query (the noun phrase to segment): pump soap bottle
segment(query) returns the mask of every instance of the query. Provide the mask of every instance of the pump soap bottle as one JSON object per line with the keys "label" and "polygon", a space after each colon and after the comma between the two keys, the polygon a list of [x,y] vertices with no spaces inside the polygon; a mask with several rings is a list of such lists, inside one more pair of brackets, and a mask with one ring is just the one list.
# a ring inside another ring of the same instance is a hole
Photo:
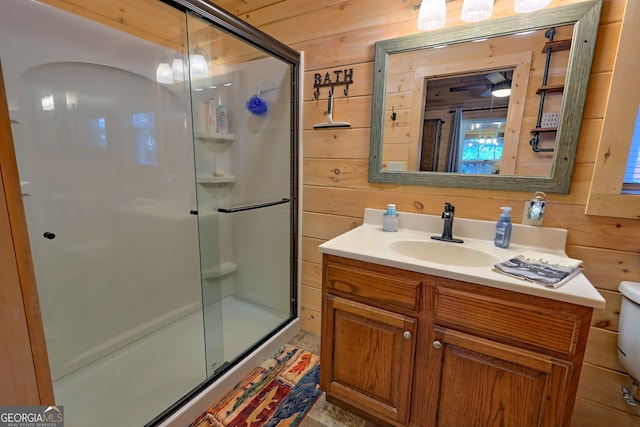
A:
{"label": "pump soap bottle", "polygon": [[494,242],[495,246],[502,248],[508,248],[510,244],[511,234],[512,228],[511,217],[510,212],[512,208],[510,207],[500,207],[503,211],[500,215],[499,220],[496,225],[496,229]]}
{"label": "pump soap bottle", "polygon": [[383,231],[394,232],[398,231],[399,218],[397,213],[395,204],[388,204],[386,212],[383,215],[383,223],[382,227]]}

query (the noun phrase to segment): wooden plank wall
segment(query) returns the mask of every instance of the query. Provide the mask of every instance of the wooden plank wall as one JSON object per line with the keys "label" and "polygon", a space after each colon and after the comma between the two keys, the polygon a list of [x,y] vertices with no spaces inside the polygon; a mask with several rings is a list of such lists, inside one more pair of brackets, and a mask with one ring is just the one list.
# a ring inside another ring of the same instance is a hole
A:
{"label": "wooden plank wall", "polygon": [[[417,33],[417,0],[212,0],[218,5],[305,54],[303,110],[303,222],[301,316],[304,329],[320,333],[321,258],[317,245],[361,224],[364,207],[384,208],[387,203],[396,203],[399,211],[440,215],[445,201],[453,203],[461,217],[495,220],[500,212],[499,206],[512,205],[515,222],[521,217],[524,201],[531,197],[531,193],[377,184],[367,182],[374,45],[375,41]],[[640,426],[640,415],[620,400],[620,387],[631,383],[617,362],[616,343],[621,295],[616,291],[621,280],[640,281],[640,228],[638,220],[588,216],[584,213],[597,151],[625,5],[627,0],[605,0],[570,194],[549,196],[544,226],[565,228],[569,230],[567,253],[586,262],[586,274],[607,300],[607,308],[595,311],[573,421],[574,426]],[[126,29],[128,20],[139,11],[130,0],[91,1],[83,0],[46,0],[50,3],[128,31],[142,31]],[[350,86],[348,97],[337,91],[333,113],[334,120],[351,122],[350,129],[312,130],[313,124],[326,122],[327,91],[322,89],[319,101],[313,98],[314,74],[333,74],[334,70],[353,70],[354,84]],[[180,29],[173,33],[160,24],[164,17],[150,15],[149,26],[139,35],[169,46],[175,45]],[[447,26],[465,25],[459,19],[462,0],[448,2]],[[512,14],[513,0],[496,0],[493,18]],[[553,0],[549,8],[582,2],[580,0]],[[608,142],[616,136],[604,135]]]}
{"label": "wooden plank wall", "polygon": [[[303,190],[302,319],[304,329],[320,333],[320,316],[321,256],[317,249],[319,244],[360,224],[365,207],[384,208],[387,203],[396,203],[399,211],[440,214],[445,201],[453,202],[460,216],[488,220],[495,220],[504,204],[513,206],[513,216],[516,221],[521,217],[524,201],[532,194],[512,192],[438,188],[434,187],[369,184],[367,180],[374,41],[417,33],[417,13],[412,7],[420,1],[353,0],[347,1],[329,0],[322,2],[311,0],[255,1],[230,0],[217,2],[223,7],[297,50],[304,51],[305,61],[303,136]],[[631,384],[617,362],[617,326],[621,295],[616,291],[621,280],[640,280],[640,225],[638,221],[584,215],[621,25],[626,0],[605,0],[592,71],[571,191],[569,195],[550,195],[544,225],[569,229],[568,255],[585,260],[587,276],[607,300],[607,308],[595,311],[573,422],[574,426],[638,426],[640,417],[620,399],[620,386]],[[313,100],[313,75],[353,68],[354,85],[350,86],[348,98],[337,90],[333,113],[334,120],[351,122],[351,129],[313,130],[312,124],[326,122],[326,89],[322,91],[320,101]],[[447,26],[463,25],[458,18],[462,1],[448,2]],[[496,0],[493,17],[512,14],[512,0]],[[580,0],[554,0],[549,7],[578,3]]]}

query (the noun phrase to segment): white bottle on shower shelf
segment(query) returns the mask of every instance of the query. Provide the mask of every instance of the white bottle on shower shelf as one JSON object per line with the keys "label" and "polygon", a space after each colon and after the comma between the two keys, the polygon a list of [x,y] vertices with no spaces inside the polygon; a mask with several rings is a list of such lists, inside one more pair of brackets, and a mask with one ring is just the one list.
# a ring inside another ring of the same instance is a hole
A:
{"label": "white bottle on shower shelf", "polygon": [[222,104],[221,99],[219,99],[219,103],[216,112],[217,112],[216,117],[217,133],[223,135],[229,134],[228,113],[226,106]]}
{"label": "white bottle on shower shelf", "polygon": [[209,98],[207,106],[208,106],[208,110],[206,128],[207,133],[212,136],[217,132],[217,103],[215,98]]}

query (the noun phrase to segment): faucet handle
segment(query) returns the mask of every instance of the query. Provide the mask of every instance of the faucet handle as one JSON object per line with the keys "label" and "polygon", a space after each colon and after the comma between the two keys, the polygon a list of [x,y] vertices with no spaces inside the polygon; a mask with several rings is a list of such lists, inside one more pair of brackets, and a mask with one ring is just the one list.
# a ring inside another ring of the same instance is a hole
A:
{"label": "faucet handle", "polygon": [[454,207],[451,203],[448,202],[445,202],[445,212],[449,212],[454,213],[455,209],[455,205]]}

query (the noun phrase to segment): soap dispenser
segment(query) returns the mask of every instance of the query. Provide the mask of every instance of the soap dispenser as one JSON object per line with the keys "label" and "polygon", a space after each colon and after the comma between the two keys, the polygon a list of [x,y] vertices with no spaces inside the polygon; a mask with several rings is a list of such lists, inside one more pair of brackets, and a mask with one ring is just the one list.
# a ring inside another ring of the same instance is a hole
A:
{"label": "soap dispenser", "polygon": [[386,212],[383,215],[383,225],[382,227],[383,231],[394,232],[398,231],[398,226],[399,220],[395,204],[388,204]]}
{"label": "soap dispenser", "polygon": [[510,212],[512,208],[510,207],[500,207],[503,211],[500,215],[499,219],[496,225],[496,229],[494,242],[495,246],[502,248],[508,248],[510,244],[511,234],[512,228],[511,217]]}

